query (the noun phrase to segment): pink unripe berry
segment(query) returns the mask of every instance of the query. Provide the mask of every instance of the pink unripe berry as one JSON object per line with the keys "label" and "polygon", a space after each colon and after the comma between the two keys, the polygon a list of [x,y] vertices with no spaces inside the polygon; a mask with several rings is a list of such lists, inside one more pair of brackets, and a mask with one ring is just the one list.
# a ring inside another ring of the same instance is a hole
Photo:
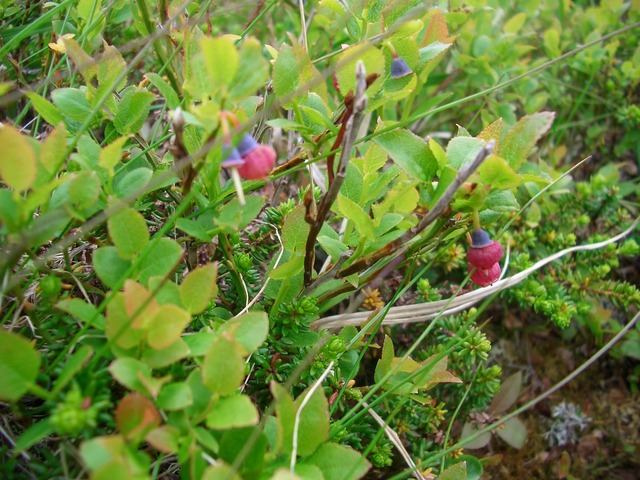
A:
{"label": "pink unripe berry", "polygon": [[468,262],[474,267],[481,269],[488,269],[502,258],[503,254],[503,250],[501,245],[498,241],[493,241],[485,247],[477,248],[470,248],[466,254]]}
{"label": "pink unripe berry", "polygon": [[[473,274],[472,273],[471,279],[475,284],[481,287],[485,287],[491,285],[496,282],[499,278],[501,269],[499,263],[494,263],[490,268],[486,269],[477,268]],[[474,267],[470,265],[467,271],[471,271]]]}
{"label": "pink unripe berry", "polygon": [[276,156],[276,152],[271,146],[259,144],[254,149],[243,155],[244,164],[238,167],[238,171],[242,178],[252,180],[262,179],[268,176],[275,164]]}

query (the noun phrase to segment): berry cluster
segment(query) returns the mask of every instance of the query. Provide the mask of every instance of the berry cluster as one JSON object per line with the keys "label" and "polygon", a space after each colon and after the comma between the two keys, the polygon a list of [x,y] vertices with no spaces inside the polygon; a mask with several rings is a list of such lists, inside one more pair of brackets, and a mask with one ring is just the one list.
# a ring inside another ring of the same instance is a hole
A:
{"label": "berry cluster", "polygon": [[466,256],[469,263],[468,271],[475,269],[470,279],[477,285],[483,287],[489,286],[498,280],[500,276],[500,268],[499,261],[503,255],[503,250],[500,243],[491,239],[487,232],[480,228],[475,230],[471,234],[471,247],[467,252]]}

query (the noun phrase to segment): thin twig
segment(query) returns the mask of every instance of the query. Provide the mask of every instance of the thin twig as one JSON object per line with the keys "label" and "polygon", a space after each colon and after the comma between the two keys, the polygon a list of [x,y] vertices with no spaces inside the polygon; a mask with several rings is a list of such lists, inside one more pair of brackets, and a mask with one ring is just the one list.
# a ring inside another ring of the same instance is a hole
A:
{"label": "thin twig", "polygon": [[319,202],[317,214],[310,228],[306,243],[304,267],[304,285],[310,285],[312,278],[313,265],[315,260],[315,248],[316,240],[321,228],[325,221],[336,198],[346,175],[346,168],[363,118],[363,114],[367,104],[365,93],[367,86],[366,72],[362,62],[358,62],[356,69],[356,89],[352,104],[352,114],[344,124],[344,135],[342,143],[342,149],[336,173],[326,193]]}

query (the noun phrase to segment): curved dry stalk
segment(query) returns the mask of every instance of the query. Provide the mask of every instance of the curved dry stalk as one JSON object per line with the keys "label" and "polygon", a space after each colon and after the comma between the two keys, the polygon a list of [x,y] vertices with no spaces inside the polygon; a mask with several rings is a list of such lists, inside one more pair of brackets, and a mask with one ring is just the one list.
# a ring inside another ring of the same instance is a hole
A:
{"label": "curved dry stalk", "polygon": [[[381,325],[387,325],[423,322],[431,320],[440,315],[445,316],[451,315],[467,309],[476,304],[487,297],[519,283],[536,271],[556,260],[568,254],[581,251],[597,250],[620,240],[630,234],[640,222],[640,216],[626,230],[615,236],[601,242],[571,247],[555,253],[537,262],[530,267],[516,274],[498,281],[491,286],[480,288],[453,298],[420,304],[391,307]],[[335,315],[316,320],[312,325],[315,329],[331,329],[340,328],[347,325],[360,325],[370,317],[370,311]]]}
{"label": "curved dry stalk", "polygon": [[368,404],[364,401],[363,406],[368,409],[368,412],[374,419],[384,430],[387,437],[390,441],[399,451],[405,462],[412,471],[412,475],[418,480],[426,480],[404,446],[399,436],[373,409],[369,408]]}

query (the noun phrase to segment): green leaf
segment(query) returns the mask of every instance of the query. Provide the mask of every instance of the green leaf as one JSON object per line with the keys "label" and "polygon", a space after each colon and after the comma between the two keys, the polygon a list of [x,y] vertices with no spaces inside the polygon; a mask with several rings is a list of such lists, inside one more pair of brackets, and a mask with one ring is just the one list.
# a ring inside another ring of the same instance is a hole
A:
{"label": "green leaf", "polygon": [[391,363],[394,357],[394,349],[392,340],[387,336],[385,335],[382,351],[381,357],[376,366],[374,375],[374,379],[376,382],[380,382],[384,376],[388,373],[391,367]]}
{"label": "green leaf", "polygon": [[180,337],[179,339],[164,349],[158,350],[148,347],[144,349],[141,358],[141,360],[153,369],[158,369],[166,367],[188,356],[190,352],[188,346]]}
{"label": "green leaf", "polygon": [[238,68],[230,88],[229,96],[233,100],[243,100],[247,97],[254,94],[258,90],[264,87],[269,78],[269,63],[263,56],[261,44],[254,38],[249,37],[245,39],[240,51],[239,63]]}
{"label": "green leaf", "polygon": [[105,333],[109,341],[121,348],[128,349],[139,346],[143,337],[143,330],[131,328],[132,320],[128,314],[125,302],[125,296],[121,293],[117,293],[112,299],[107,309]]}
{"label": "green leaf", "polygon": [[67,132],[64,123],[56,127],[47,137],[43,143],[40,153],[39,162],[49,174],[54,174],[58,172],[65,161],[65,155],[67,148],[66,138]]}
{"label": "green leaf", "polygon": [[506,161],[502,158],[496,155],[490,155],[482,164],[478,170],[479,175],[483,183],[490,185],[495,189],[512,189],[518,186],[522,181],[519,175],[515,173]]}
{"label": "green leaf", "polygon": [[5,227],[9,229],[9,232],[15,232],[19,230],[19,226],[22,221],[23,215],[21,211],[21,204],[23,203],[20,198],[16,199],[10,190],[5,188],[0,188],[0,221],[2,221]]}
{"label": "green leaf", "polygon": [[447,146],[446,153],[449,163],[449,165],[458,170],[464,165],[473,161],[484,146],[486,142],[481,139],[467,136],[460,136],[452,139]]}
{"label": "green leaf", "polygon": [[215,403],[212,411],[207,417],[206,421],[207,427],[216,430],[226,430],[226,429],[247,427],[255,425],[259,422],[259,414],[257,409],[248,396],[240,394],[220,399]]}
{"label": "green leaf", "polygon": [[94,207],[97,200],[100,194],[101,182],[100,178],[96,172],[92,171],[81,171],[76,174],[74,178],[69,182],[68,191],[69,198],[73,203],[75,207],[82,211],[89,208]]}
{"label": "green leaf", "polygon": [[238,343],[229,338],[225,333],[219,336],[213,341],[211,346],[204,358],[202,366],[202,377],[204,385],[208,387],[212,392],[221,395],[230,395],[240,386],[244,378],[244,361],[243,356],[245,352],[244,348]]}
{"label": "green leaf", "polygon": [[505,33],[512,34],[517,34],[521,29],[525,23],[526,19],[526,14],[522,12],[514,15],[505,23],[503,29]]}
{"label": "green leaf", "polygon": [[225,36],[214,38],[202,37],[200,40],[200,46],[209,78],[213,84],[211,90],[213,91],[219,88],[225,88],[230,85],[238,69],[239,57],[237,50],[231,37]]}
{"label": "green leaf", "polygon": [[144,217],[138,212],[131,208],[122,208],[121,210],[110,216],[107,223],[108,227],[109,235],[122,259],[129,260],[136,256],[142,251],[149,241],[149,232]]}
{"label": "green leaf", "polygon": [[149,114],[151,104],[155,98],[153,94],[147,91],[133,88],[128,88],[123,94],[117,106],[113,121],[116,129],[121,135],[127,135],[137,133],[143,125]]}
{"label": "green leaf", "polygon": [[475,456],[469,455],[463,455],[456,458],[448,459],[445,463],[446,467],[456,464],[464,462],[466,465],[466,475],[465,480],[479,480],[482,478],[483,468],[482,464]]}
{"label": "green leaf", "polygon": [[246,203],[243,207],[236,197],[228,203],[222,206],[219,211],[218,216],[214,218],[214,223],[218,226],[229,229],[232,231],[237,231],[244,228],[252,221],[253,221],[260,212],[264,203],[264,199],[258,195],[251,195],[246,197]]}
{"label": "green leaf", "polygon": [[110,178],[114,173],[114,169],[116,165],[122,161],[122,148],[128,139],[128,137],[120,137],[108,145],[101,149],[98,165],[108,171]]}
{"label": "green leaf", "polygon": [[438,477],[439,480],[467,480],[467,474],[466,463],[462,462],[457,464],[452,465],[444,470]]}
{"label": "green leaf", "polygon": [[2,152],[0,156],[0,179],[11,188],[19,192],[27,190],[31,187],[36,179],[37,173],[37,164],[35,154],[27,138],[20,133],[17,129],[10,125],[0,124],[0,148]]}
{"label": "green leaf", "polygon": [[166,237],[162,237],[151,242],[146,246],[143,257],[138,264],[140,272],[138,276],[141,283],[146,284],[150,277],[158,276],[164,277],[170,273],[177,265],[183,254],[183,248],[174,240]]}
{"label": "green leaf", "polygon": [[181,299],[179,286],[171,281],[161,277],[151,277],[148,283],[149,291],[154,292],[154,298],[158,303],[158,305],[171,304],[176,305],[182,308],[184,307]]}
{"label": "green leaf", "polygon": [[0,96],[3,96],[10,92],[13,88],[15,84],[12,82],[0,82]]}
{"label": "green leaf", "polygon": [[288,260],[279,264],[278,267],[269,272],[269,277],[274,280],[283,280],[288,279],[302,272],[304,265],[304,255],[300,253],[293,253]]}
{"label": "green leaf", "polygon": [[60,374],[55,383],[55,388],[51,391],[54,395],[62,391],[67,384],[85,367],[89,360],[93,355],[94,351],[90,346],[84,345],[74,352],[65,363]]}
{"label": "green leaf", "polygon": [[526,116],[520,119],[511,129],[507,131],[500,145],[500,155],[507,160],[513,169],[517,172],[530,154],[536,143],[549,129],[554,121],[555,112],[541,112],[535,114]]}
{"label": "green leaf", "polygon": [[363,187],[363,175],[357,166],[350,162],[347,164],[346,175],[345,179],[340,189],[340,193],[354,202],[361,204]]}
{"label": "green leaf", "polygon": [[216,279],[217,277],[217,264],[207,264],[209,265],[199,267],[188,273],[180,287],[180,292],[182,303],[189,313],[194,314],[200,313],[204,311],[213,297],[216,295],[217,289]]}
{"label": "green leaf", "polygon": [[149,443],[154,448],[162,453],[171,454],[178,454],[180,442],[182,435],[179,429],[170,425],[164,425],[151,430],[145,437],[145,441]]}
{"label": "green leaf", "polygon": [[74,319],[87,325],[88,326],[94,326],[100,329],[104,329],[105,319],[99,312],[97,307],[78,298],[65,298],[56,303],[55,307],[72,315]]}
{"label": "green leaf", "polygon": [[311,456],[301,462],[315,465],[320,468],[325,480],[356,480],[361,478],[366,474],[370,467],[369,462],[357,451],[347,446],[333,443],[325,443],[318,448]]}
{"label": "green leaf", "polygon": [[0,400],[7,401],[17,401],[27,392],[30,386],[34,383],[39,370],[41,358],[30,342],[21,336],[10,333],[0,329]]}
{"label": "green leaf", "polygon": [[212,236],[207,233],[207,230],[200,222],[193,220],[185,218],[178,218],[176,221],[176,227],[184,232],[188,235],[198,240],[205,242],[211,242]]}
{"label": "green leaf", "polygon": [[375,238],[374,225],[373,221],[369,215],[363,210],[361,206],[357,204],[343,195],[339,194],[338,195],[336,204],[339,212],[350,221],[354,222],[356,229],[361,236],[369,240],[373,240]]}
{"label": "green leaf", "polygon": [[62,115],[55,105],[36,93],[37,92],[25,92],[25,96],[30,100],[37,113],[48,123],[53,126],[57,126],[61,123],[63,118]]}
{"label": "green leaf", "polygon": [[191,315],[185,310],[175,305],[166,304],[161,306],[152,318],[147,327],[147,342],[150,347],[156,350],[161,350],[167,348],[180,339],[180,337],[184,329],[191,321]]}
{"label": "green leaf", "polygon": [[500,213],[514,211],[518,210],[520,206],[514,194],[511,190],[492,190],[487,197],[484,205],[485,207]]}
{"label": "green leaf", "polygon": [[363,42],[347,49],[338,56],[335,73],[340,91],[342,95],[346,95],[349,91],[355,89],[356,81],[356,66],[359,61],[363,63],[367,74],[377,73],[381,76],[367,89],[367,94],[372,96],[380,90],[385,76],[385,58],[383,53],[371,43]]}
{"label": "green leaf", "polygon": [[167,103],[167,106],[171,109],[175,109],[180,106],[180,102],[179,98],[177,94],[169,84],[159,75],[155,73],[146,73],[144,76],[148,79],[151,84],[156,87]]}
{"label": "green leaf", "polygon": [[64,117],[74,122],[82,123],[86,121],[92,114],[91,108],[89,102],[86,97],[85,92],[79,89],[71,88],[62,88],[54,90],[51,94],[52,100]]}
{"label": "green leaf", "polygon": [[305,252],[306,242],[310,227],[305,220],[305,207],[302,205],[298,205],[290,212],[285,216],[282,231],[282,240],[285,249],[292,252]]}
{"label": "green leaf", "polygon": [[[125,88],[127,81],[126,76],[122,75],[126,71],[127,65],[119,50],[114,46],[105,44],[104,52],[99,56],[97,77],[100,88],[99,90],[101,94],[105,89],[113,89],[119,91]],[[114,85],[115,80],[121,76],[123,78]]]}
{"label": "green leaf", "polygon": [[98,248],[93,255],[93,263],[96,274],[105,285],[110,288],[116,288],[121,281],[131,266],[130,261],[121,258],[116,248],[111,246]]}
{"label": "green leaf", "polygon": [[191,357],[204,356],[209,349],[213,340],[217,336],[214,333],[201,330],[201,331],[184,335],[182,338],[189,348]]}
{"label": "green leaf", "polygon": [[219,329],[219,333],[227,332],[250,353],[254,352],[263,344],[267,337],[269,329],[269,320],[267,314],[264,312],[251,311],[226,321]]}
{"label": "green leaf", "polygon": [[77,7],[77,13],[80,18],[85,21],[88,21],[89,19],[93,19],[99,14],[101,6],[101,0],[79,0]]}
{"label": "green leaf", "polygon": [[139,198],[144,192],[146,187],[153,176],[153,171],[145,166],[128,171],[122,178],[120,175],[116,175],[114,183],[114,194],[119,198],[123,200],[128,200],[134,197]]}
{"label": "green leaf", "polygon": [[13,448],[12,453],[15,455],[27,450],[32,446],[55,432],[55,429],[50,420],[50,416],[33,424],[22,433]]}
{"label": "green leaf", "polygon": [[506,421],[503,425],[503,427],[496,430],[498,436],[512,447],[518,449],[522,449],[526,443],[527,437],[527,429],[524,423],[516,417],[514,417]]}
{"label": "green leaf", "polygon": [[201,478],[201,480],[242,480],[242,477],[238,474],[236,470],[230,466],[222,462],[217,462],[216,465],[208,466]]}
{"label": "green leaf", "polygon": [[[298,455],[305,457],[310,455],[322,444],[329,438],[329,406],[323,389],[316,389],[310,398],[306,399],[306,403],[299,416],[300,420],[298,434]],[[295,402],[296,410],[299,410],[303,401],[307,396],[311,387],[299,395]]]}
{"label": "green leaf", "polygon": [[180,382],[165,384],[160,392],[156,401],[156,405],[161,409],[171,411],[181,410],[190,406],[193,402],[192,392],[190,388],[186,383]]}
{"label": "green leaf", "polygon": [[[64,43],[67,53],[85,80],[88,85],[98,72],[98,62],[86,53],[75,39],[71,38],[65,38]],[[55,94],[57,90],[53,92]]]}
{"label": "green leaf", "polygon": [[[374,142],[383,148],[397,165],[410,176],[423,182],[431,182],[438,169],[438,163],[425,141],[408,130],[402,129],[397,129],[380,135],[374,138]],[[380,128],[384,128],[384,124],[380,124]]]}
{"label": "green leaf", "polygon": [[297,89],[299,81],[298,65],[291,46],[285,44],[282,47],[274,64],[273,75],[273,87],[277,96],[281,98],[287,97],[293,94]]}
{"label": "green leaf", "polygon": [[317,239],[318,242],[322,248],[327,254],[331,256],[332,260],[335,261],[340,257],[340,255],[348,250],[348,247],[344,243],[339,240],[334,239],[327,236],[319,235]]}
{"label": "green leaf", "polygon": [[128,357],[123,357],[115,360],[108,368],[110,373],[115,380],[128,389],[142,393],[148,393],[147,385],[152,378],[149,366],[136,359]]}

